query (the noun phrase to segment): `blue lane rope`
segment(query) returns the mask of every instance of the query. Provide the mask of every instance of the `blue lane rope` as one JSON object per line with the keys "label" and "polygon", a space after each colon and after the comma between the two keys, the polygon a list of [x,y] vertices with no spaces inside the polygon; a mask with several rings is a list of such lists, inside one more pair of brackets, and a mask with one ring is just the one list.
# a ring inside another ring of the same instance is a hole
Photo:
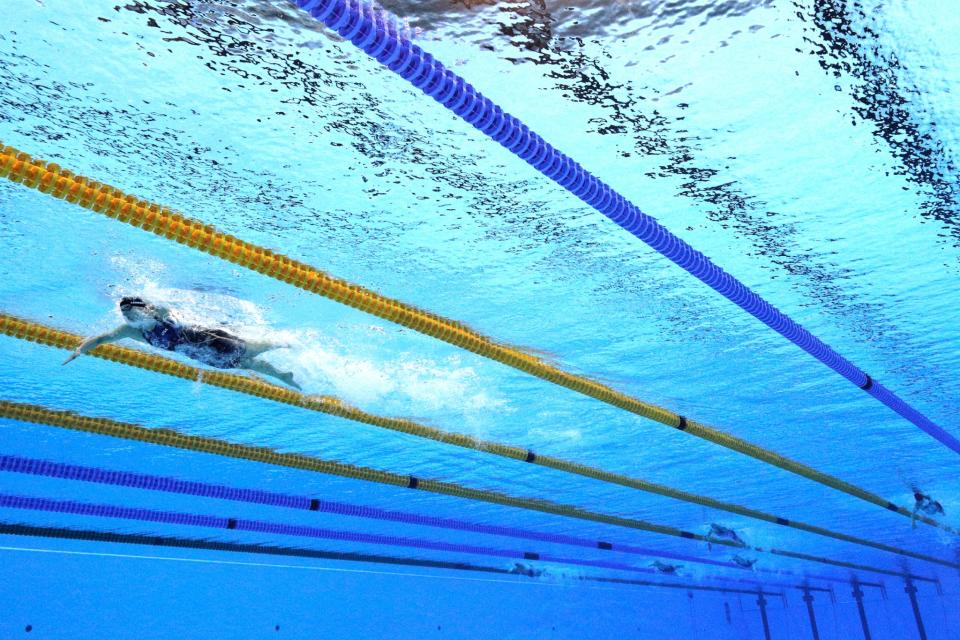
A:
{"label": "blue lane rope", "polygon": [[549,144],[526,125],[484,96],[471,85],[402,35],[392,21],[379,10],[358,0],[294,0],[300,8],[403,78],[567,190],[731,301],[952,450],[960,454],[960,441],[887,389],[819,339],[671,232],[616,191]]}
{"label": "blue lane rope", "polygon": [[[514,570],[491,566],[407,557],[390,556],[351,552],[333,551],[309,548],[281,546],[159,535],[123,533],[97,530],[27,525],[0,521],[0,535],[27,536],[50,539],[61,539],[174,548],[300,558],[320,559],[470,571],[493,574],[516,575]],[[663,588],[756,595],[758,588],[762,591],[765,583],[751,589],[739,589],[735,588],[674,582],[670,583],[589,575],[578,575],[574,580]],[[763,591],[767,595],[783,597],[783,592]],[[13,547],[7,550],[33,550]]]}
{"label": "blue lane rope", "polygon": [[[434,516],[281,493],[256,489],[248,489],[134,472],[111,470],[11,455],[0,455],[0,471],[108,485],[287,508],[453,530],[631,554],[744,570],[734,562],[714,560],[680,553],[563,534],[549,533],[508,526],[478,523],[460,519]],[[754,567],[748,570],[755,573],[771,573],[781,576],[794,576],[831,582],[847,582],[845,578],[807,572],[800,574],[784,569]],[[754,582],[750,580],[712,576],[711,579]]]}
{"label": "blue lane rope", "polygon": [[261,533],[366,544],[394,546],[444,552],[489,556],[517,560],[530,560],[648,574],[657,574],[655,569],[608,561],[566,557],[537,552],[505,549],[461,543],[405,537],[389,534],[369,533],[246,519],[156,510],[152,509],[4,494],[0,493],[0,508],[9,508],[170,524]]}
{"label": "blue lane rope", "polygon": [[[643,573],[658,573],[654,570],[615,562],[564,557],[529,551],[508,550],[462,543],[420,539],[387,534],[368,533],[245,519],[149,509],[145,508],[80,502],[71,500],[60,500],[0,493],[0,508],[8,508],[123,519],[150,522],[302,537],[367,544],[407,547],[437,551],[492,556],[512,559],[534,560],[579,566],[584,566]],[[910,574],[876,567],[860,566],[861,570],[910,579]],[[834,564],[845,565],[849,563],[839,562]],[[923,578],[930,581],[934,578]]]}
{"label": "blue lane rope", "polygon": [[[9,455],[0,455],[0,471],[179,494],[318,512],[328,514],[365,518],[414,525],[483,534],[653,557],[738,569],[735,563],[658,550],[616,542],[609,542],[563,534],[541,532],[515,527],[477,523],[455,518],[447,518],[287,494],[256,489],[247,489],[133,472],[110,470]],[[821,578],[811,574],[803,574],[808,577]]]}

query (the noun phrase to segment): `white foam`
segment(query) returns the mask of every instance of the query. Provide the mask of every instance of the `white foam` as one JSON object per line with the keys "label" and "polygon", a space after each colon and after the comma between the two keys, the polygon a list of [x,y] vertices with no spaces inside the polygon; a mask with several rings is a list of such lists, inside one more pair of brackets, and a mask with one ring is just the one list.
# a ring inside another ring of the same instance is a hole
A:
{"label": "white foam", "polygon": [[562,429],[546,429],[537,427],[529,430],[528,435],[534,438],[544,440],[542,441],[553,443],[563,442],[570,443],[578,441],[582,439],[582,431],[576,428]]}
{"label": "white foam", "polygon": [[302,372],[306,390],[313,393],[330,393],[359,406],[383,405],[387,408],[409,414],[458,413],[465,415],[506,409],[506,401],[489,392],[475,370],[469,366],[463,366],[455,356],[440,362],[403,353],[391,358],[352,352],[349,346],[318,335],[308,347],[296,336],[286,336],[298,340],[290,354],[277,352],[269,357],[277,363],[288,363],[295,373]]}

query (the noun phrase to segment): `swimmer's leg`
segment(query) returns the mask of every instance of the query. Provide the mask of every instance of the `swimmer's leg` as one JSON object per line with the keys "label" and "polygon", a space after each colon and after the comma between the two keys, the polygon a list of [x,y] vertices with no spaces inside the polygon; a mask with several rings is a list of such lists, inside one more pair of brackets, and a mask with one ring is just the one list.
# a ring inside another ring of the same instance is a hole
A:
{"label": "swimmer's leg", "polygon": [[915,506],[912,512],[911,522],[913,530],[914,529],[916,529],[916,521],[918,510],[918,506]]}
{"label": "swimmer's leg", "polygon": [[247,357],[240,362],[240,367],[281,380],[286,384],[298,390],[302,390],[299,384],[295,382],[294,377],[292,372],[284,372],[279,370],[269,363],[261,359]]}
{"label": "swimmer's leg", "polygon": [[292,345],[283,343],[273,343],[262,341],[250,341],[244,340],[245,348],[244,354],[248,358],[254,358],[262,353],[276,349],[291,348]]}

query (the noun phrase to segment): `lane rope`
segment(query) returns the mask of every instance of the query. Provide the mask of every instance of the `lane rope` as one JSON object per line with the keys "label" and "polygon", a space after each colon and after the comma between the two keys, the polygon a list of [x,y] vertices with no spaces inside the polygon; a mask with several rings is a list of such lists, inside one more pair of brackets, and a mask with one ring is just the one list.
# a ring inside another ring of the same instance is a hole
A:
{"label": "lane rope", "polygon": [[[131,488],[285,508],[311,511],[316,513],[374,519],[410,525],[422,526],[556,544],[667,559],[760,573],[773,573],[779,576],[796,574],[785,570],[754,567],[748,570],[734,563],[626,544],[618,541],[603,540],[530,530],[517,527],[472,522],[456,518],[440,517],[309,497],[305,495],[293,495],[257,489],[240,488],[163,476],[106,469],[10,455],[0,455],[0,471]],[[804,572],[800,578],[847,583],[847,579]],[[713,576],[713,580],[753,581],[740,578]]]}
{"label": "lane rope", "polygon": [[576,558],[537,551],[504,549],[480,545],[433,540],[388,534],[369,533],[304,525],[297,525],[259,520],[216,516],[133,507],[44,498],[0,493],[0,508],[6,508],[139,521],[279,535],[364,544],[404,547],[434,551],[486,556],[517,560],[533,560],[560,564],[648,574],[657,574],[655,569],[611,561]]}
{"label": "lane rope", "polygon": [[[531,452],[526,449],[441,430],[404,419],[384,417],[368,413],[330,397],[307,396],[289,389],[244,376],[217,371],[204,370],[157,355],[113,345],[102,345],[89,354],[115,362],[204,383],[394,431],[516,460],[522,460],[564,472],[664,496],[851,543],[899,555],[953,567],[960,565],[928,555],[811,525],[798,520],[784,518],[758,510],[692,493],[633,477],[606,471],[585,465]],[[83,341],[82,337],[5,314],[0,313],[0,333],[41,344],[72,350]],[[955,533],[952,529],[918,513],[918,518],[928,524]],[[873,497],[872,501],[889,509],[892,503],[872,494],[866,494]],[[899,514],[909,517],[913,514],[904,507],[893,505]]]}
{"label": "lane rope", "polygon": [[[912,512],[861,488],[794,460],[660,407],[621,393],[586,377],[571,374],[517,349],[499,344],[459,323],[424,311],[331,276],[310,266],[264,248],[248,243],[158,205],[134,198],[113,187],[78,176],[53,164],[47,164],[9,146],[0,149],[0,176],[204,252],[441,340],[635,414],[675,428],[907,517],[912,517]],[[531,452],[513,447],[503,447],[494,443],[492,452],[527,461]],[[468,436],[449,434],[449,443],[468,447],[471,440]],[[174,367],[170,374],[188,378],[188,370]],[[918,519],[931,526],[942,528],[937,521],[927,517]],[[571,463],[566,470],[579,473],[587,470]],[[204,378],[228,375],[217,372],[204,372]],[[270,390],[269,395],[279,398],[279,392]]]}
{"label": "lane rope", "polygon": [[657,550],[618,542],[536,531],[517,527],[477,523],[456,518],[440,517],[402,511],[382,509],[363,505],[255,489],[246,489],[148,474],[104,469],[11,455],[0,455],[0,471],[26,474],[38,476],[187,495],[316,512],[322,514],[356,517],[457,531],[475,533],[622,553],[656,557],[710,565],[726,568],[742,569],[734,563]]}
{"label": "lane rope", "polygon": [[[464,563],[347,552],[338,552],[315,549],[199,539],[159,535],[134,534],[61,527],[38,526],[0,522],[0,534],[5,535],[75,540],[227,552],[370,563],[470,571],[490,574],[513,575],[510,570],[496,567]],[[573,579],[594,582],[624,584],[639,586],[730,593],[757,594],[757,589],[750,590],[703,585],[659,582],[647,580],[618,579],[584,575]],[[782,592],[764,592],[768,595],[782,596]],[[41,552],[60,552],[60,550],[30,550]]]}
{"label": "lane rope", "polygon": [[832,348],[664,227],[656,220],[566,155],[558,151],[518,119],[504,111],[463,79],[408,39],[381,10],[361,0],[294,0],[301,9],[451,111],[594,209],[599,212],[834,371],[955,452],[960,454],[960,441],[864,372]]}
{"label": "lane rope", "polygon": [[169,428],[149,428],[102,418],[95,418],[33,405],[0,400],[0,417],[4,418],[176,448],[367,481],[454,497],[600,523],[743,550],[748,550],[851,569],[901,577],[905,573],[876,567],[781,549],[743,546],[727,540],[708,539],[705,535],[637,519],[602,513],[540,499],[518,497],[495,491],[476,489],[453,483],[362,467],[295,453],[282,453],[268,447],[237,444],[220,439],[185,434]]}

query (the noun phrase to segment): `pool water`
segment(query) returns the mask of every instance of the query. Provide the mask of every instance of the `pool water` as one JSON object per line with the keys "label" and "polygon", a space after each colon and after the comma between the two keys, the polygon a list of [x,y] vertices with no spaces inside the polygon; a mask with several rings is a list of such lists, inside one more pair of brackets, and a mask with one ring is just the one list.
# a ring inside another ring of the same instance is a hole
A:
{"label": "pool water", "polygon": [[[450,319],[550,363],[821,470],[911,509],[915,487],[942,503],[945,528],[960,528],[960,457],[853,386],[288,2],[7,0],[0,30],[0,141],[395,299]],[[31,527],[1,530],[0,637],[732,638],[858,638],[865,635],[852,581],[863,583],[863,609],[872,638],[960,638],[959,570],[657,495],[86,356],[61,367],[68,352],[0,335],[0,400],[64,410],[554,503],[704,534],[717,522],[755,546],[882,568],[884,575],[553,514],[0,418],[0,455],[191,481],[546,534],[550,541],[29,474],[0,471],[0,524]],[[951,434],[960,438],[960,293],[960,111],[952,98],[960,89],[960,18],[948,0],[548,1],[382,0],[375,10],[394,15],[400,32]],[[313,393],[362,409],[619,473],[958,563],[957,534],[900,515],[411,330],[8,181],[0,182],[0,312],[88,337],[120,325],[119,298],[135,295],[171,307],[183,322],[289,346],[264,357]],[[339,539],[151,520],[13,506],[3,495],[346,531]],[[263,553],[230,544],[356,554],[352,559]],[[562,544],[560,536],[613,543],[614,550]],[[734,554],[757,560],[752,571],[730,566]],[[78,539],[70,531],[122,534],[111,539]],[[374,535],[402,537],[421,546],[382,544]],[[156,537],[226,544],[160,544]],[[657,571],[654,560],[680,566],[677,575]],[[511,553],[466,553],[463,544]],[[616,546],[631,545],[650,553],[621,554]]]}

